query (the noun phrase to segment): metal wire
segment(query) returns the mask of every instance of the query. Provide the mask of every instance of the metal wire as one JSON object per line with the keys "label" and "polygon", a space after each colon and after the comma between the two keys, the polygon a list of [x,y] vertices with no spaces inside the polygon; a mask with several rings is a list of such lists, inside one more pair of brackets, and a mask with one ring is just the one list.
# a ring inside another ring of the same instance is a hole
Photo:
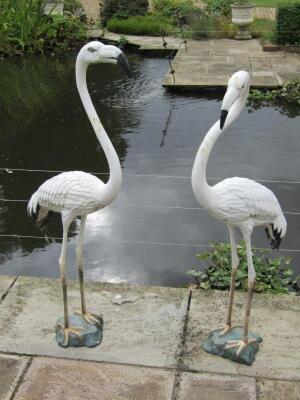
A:
{"label": "metal wire", "polygon": [[[124,173],[123,172],[122,176],[137,177],[152,177],[157,178],[180,179],[186,179],[190,180],[192,178],[189,176],[168,175],[148,174]],[[35,169],[13,168],[6,168],[0,167],[0,171],[4,171],[8,173],[19,172],[41,172],[57,174],[56,173],[68,172],[61,170],[51,170]],[[257,179],[254,177],[252,179],[258,182],[272,183],[295,184],[300,184],[300,181],[277,180]],[[207,180],[211,180],[220,181],[229,177],[208,177]],[[109,175],[109,172],[90,172],[91,174],[96,175]]]}
{"label": "metal wire", "polygon": [[[103,239],[109,242],[123,244],[149,245],[161,246],[178,247],[176,246],[183,247],[195,247],[212,248],[212,245],[203,244],[199,244],[177,243],[173,243],[153,242],[139,241],[119,240]],[[31,235],[6,234],[0,234],[0,238],[14,238],[19,240],[22,239],[45,239],[49,244],[49,240],[62,240],[62,237],[37,236]],[[285,252],[300,252],[300,249],[280,249],[280,251]],[[263,250],[271,250],[266,248],[255,247],[256,249]]]}
{"label": "metal wire", "polygon": [[[192,207],[174,206],[154,205],[150,205],[130,204],[125,204],[113,203],[107,206],[108,207],[128,207],[141,208],[166,209],[181,210],[202,211],[206,209],[203,207]],[[23,203],[28,203],[29,200],[17,199],[10,199],[0,198],[0,202]],[[282,212],[286,215],[300,215],[300,212],[286,211]]]}

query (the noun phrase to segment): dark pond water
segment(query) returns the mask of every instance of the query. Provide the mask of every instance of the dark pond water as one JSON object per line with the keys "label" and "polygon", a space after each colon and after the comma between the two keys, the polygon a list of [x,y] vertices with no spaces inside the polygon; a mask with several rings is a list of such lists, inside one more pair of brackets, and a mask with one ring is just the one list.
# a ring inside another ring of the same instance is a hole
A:
{"label": "dark pond water", "polygon": [[[201,246],[216,240],[228,241],[226,228],[200,209],[193,195],[190,182],[191,171],[196,151],[205,133],[218,117],[220,109],[220,96],[215,94],[203,97],[167,94],[161,86],[162,79],[169,66],[165,59],[144,59],[134,55],[128,55],[134,71],[134,78],[129,80],[116,68],[104,65],[92,67],[88,73],[88,85],[95,105],[121,159],[124,175],[123,188],[115,203],[103,210],[89,216],[85,241],[86,276],[88,280],[180,286],[187,281],[186,270],[197,263],[195,255],[207,249]],[[106,181],[108,168],[105,158],[83,110],[75,87],[74,72],[74,56],[64,59],[33,59],[0,61],[0,139],[1,145],[0,168],[55,171],[82,170],[103,173],[102,179]],[[208,176],[216,182],[223,178],[237,175],[265,181],[265,185],[276,193],[288,219],[288,234],[283,244],[283,255],[291,255],[299,273],[300,189],[300,160],[299,119],[293,109],[278,109],[265,107],[257,110],[246,109],[235,124],[217,143],[209,160]],[[60,242],[61,232],[61,224],[58,216],[48,227],[48,242],[27,216],[25,202],[42,182],[52,176],[55,172],[9,171],[2,170],[0,185],[0,206],[0,274],[16,274],[58,277],[58,259],[60,252]],[[74,253],[79,223],[75,222],[71,229],[68,260],[70,277],[76,277]],[[254,243],[260,247],[269,247],[262,229],[255,232]],[[7,237],[17,234],[22,237]]]}

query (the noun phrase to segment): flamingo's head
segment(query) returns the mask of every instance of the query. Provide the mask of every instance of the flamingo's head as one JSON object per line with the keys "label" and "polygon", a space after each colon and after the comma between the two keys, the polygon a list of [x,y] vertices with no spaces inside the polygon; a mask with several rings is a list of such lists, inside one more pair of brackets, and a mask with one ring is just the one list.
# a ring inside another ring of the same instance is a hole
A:
{"label": "flamingo's head", "polygon": [[228,82],[227,90],[223,99],[221,110],[220,123],[220,128],[223,129],[227,116],[230,110],[236,102],[240,99],[246,100],[249,93],[250,83],[250,77],[248,72],[244,71],[238,71],[231,76]]}
{"label": "flamingo's head", "polygon": [[78,55],[81,60],[88,64],[95,63],[110,63],[119,65],[124,72],[126,73],[128,77],[132,77],[132,71],[129,64],[127,59],[123,52],[117,47],[112,45],[106,45],[98,41],[92,41],[83,46]]}

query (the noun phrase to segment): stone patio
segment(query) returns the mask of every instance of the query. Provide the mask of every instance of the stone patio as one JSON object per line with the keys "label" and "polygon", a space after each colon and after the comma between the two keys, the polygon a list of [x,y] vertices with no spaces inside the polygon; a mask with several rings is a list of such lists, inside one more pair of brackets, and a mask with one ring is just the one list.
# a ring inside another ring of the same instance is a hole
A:
{"label": "stone patio", "polygon": [[[88,308],[91,312],[100,313],[104,316],[104,339],[100,346],[92,349],[81,348],[65,349],[56,345],[54,338],[54,326],[57,318],[62,312],[60,281],[56,280],[25,277],[10,277],[0,276],[0,290],[5,293],[0,303],[0,400],[198,400],[201,393],[201,400],[298,400],[300,391],[300,354],[299,350],[300,336],[300,298],[292,295],[254,295],[251,328],[262,333],[264,339],[256,361],[251,368],[206,354],[200,347],[203,339],[215,325],[223,322],[227,304],[228,292],[206,291],[191,292],[187,289],[136,286],[114,284],[88,283],[86,288]],[[70,281],[69,288],[69,310],[77,309],[80,303],[78,284]],[[234,310],[234,322],[242,323],[245,293],[237,293]]]}
{"label": "stone patio", "polygon": [[227,86],[227,82],[230,76],[238,70],[246,70],[250,72],[251,78],[251,87],[276,88],[282,86],[286,81],[300,77],[300,54],[287,53],[283,51],[269,52],[264,52],[258,40],[239,41],[227,39],[218,39],[220,40],[196,41],[189,41],[186,49],[181,47],[172,63],[173,69],[175,70],[174,77],[169,73],[164,77],[163,86],[171,89],[194,90],[198,90],[202,88],[221,87]]}

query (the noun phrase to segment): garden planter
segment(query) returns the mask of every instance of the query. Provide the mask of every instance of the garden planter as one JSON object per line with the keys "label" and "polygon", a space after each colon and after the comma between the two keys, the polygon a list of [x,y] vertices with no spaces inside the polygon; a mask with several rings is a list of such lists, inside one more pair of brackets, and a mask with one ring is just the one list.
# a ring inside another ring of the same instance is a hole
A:
{"label": "garden planter", "polygon": [[255,6],[252,4],[240,4],[236,3],[231,5],[232,13],[232,21],[234,24],[238,26],[238,31],[234,37],[235,39],[242,40],[251,39],[252,37],[247,28],[253,21],[255,19],[253,18],[254,10]]}
{"label": "garden planter", "polygon": [[63,1],[56,0],[58,1],[45,0],[43,4],[44,14],[49,15],[63,15],[64,3]]}

